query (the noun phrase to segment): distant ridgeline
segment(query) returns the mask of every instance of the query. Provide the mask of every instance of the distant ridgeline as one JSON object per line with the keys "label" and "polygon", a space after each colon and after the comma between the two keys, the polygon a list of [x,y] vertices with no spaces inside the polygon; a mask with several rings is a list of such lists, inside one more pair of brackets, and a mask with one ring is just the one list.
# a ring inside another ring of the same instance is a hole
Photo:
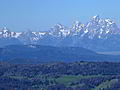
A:
{"label": "distant ridgeline", "polygon": [[15,63],[33,63],[50,62],[57,62],[62,61],[66,62],[79,61],[120,61],[120,56],[114,55],[105,55],[99,54],[95,52],[84,48],[76,47],[55,47],[49,46],[33,45],[10,45],[3,48],[0,48],[0,59],[1,61],[5,61]]}
{"label": "distant ridgeline", "polygon": [[92,50],[97,52],[106,51],[120,51],[120,27],[119,29],[115,22],[109,19],[102,19],[98,16],[94,16],[90,21],[85,24],[80,23],[82,22],[76,21],[74,22],[72,26],[73,27],[67,27],[63,25],[59,24],[57,24],[53,27],[48,30],[49,31],[43,32],[34,32],[29,30],[25,32],[12,32],[8,29],[5,27],[0,29],[0,47],[2,47],[8,45],[27,45],[31,44],[40,45],[54,46],[65,47],[81,47]]}

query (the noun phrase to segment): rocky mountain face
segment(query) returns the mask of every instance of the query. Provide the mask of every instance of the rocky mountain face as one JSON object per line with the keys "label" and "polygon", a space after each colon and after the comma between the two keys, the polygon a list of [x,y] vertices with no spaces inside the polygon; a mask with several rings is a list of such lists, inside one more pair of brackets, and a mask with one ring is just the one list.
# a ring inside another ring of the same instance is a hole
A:
{"label": "rocky mountain face", "polygon": [[85,24],[80,23],[82,22],[76,21],[74,22],[72,26],[73,27],[67,27],[61,24],[57,24],[49,30],[46,32],[33,32],[29,30],[25,32],[14,32],[8,31],[10,30],[5,27],[0,29],[0,40],[1,44],[0,46],[10,45],[15,44],[22,44],[26,45],[30,44],[41,45],[60,46],[69,47],[82,47],[96,51],[119,51],[120,49],[120,29],[113,20],[107,19],[101,19],[98,14],[97,16],[94,16],[90,21]]}

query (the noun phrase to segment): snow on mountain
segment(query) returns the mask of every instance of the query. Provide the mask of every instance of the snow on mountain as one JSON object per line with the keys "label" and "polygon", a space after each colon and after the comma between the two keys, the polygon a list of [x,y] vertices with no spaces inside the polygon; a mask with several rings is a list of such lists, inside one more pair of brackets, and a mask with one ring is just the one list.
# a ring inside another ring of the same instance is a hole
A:
{"label": "snow on mountain", "polygon": [[4,27],[0,29],[0,37],[5,38],[17,38],[23,33],[21,32],[12,32],[6,27]]}
{"label": "snow on mountain", "polygon": [[111,35],[114,34],[119,34],[120,32],[120,30],[117,26],[115,22],[109,19],[102,19],[98,16],[94,16],[91,21],[87,23],[85,28],[83,29],[88,31],[87,36],[91,39],[95,38],[106,39]]}
{"label": "snow on mountain", "polygon": [[42,37],[43,36],[45,35],[45,32],[33,32],[30,30],[28,30],[20,34],[19,32],[18,36],[19,35],[18,39],[22,42],[24,42],[24,44],[36,44],[38,40],[40,40]]}
{"label": "snow on mountain", "polygon": [[5,27],[4,27],[0,29],[0,37],[5,37],[3,38],[10,37],[11,37],[11,32]]}
{"label": "snow on mountain", "polygon": [[74,36],[75,35],[79,35],[80,33],[84,33],[83,28],[84,30],[84,24],[80,23],[82,22],[76,21],[75,21],[72,26],[71,31],[72,34],[70,34]]}
{"label": "snow on mountain", "polygon": [[23,33],[21,32],[15,32],[17,33],[13,32],[11,33],[13,33],[12,36],[13,37],[17,38],[21,36],[20,35]]}
{"label": "snow on mountain", "polygon": [[71,28],[67,27],[65,27],[65,26],[61,24],[57,24],[48,31],[50,32],[37,32],[33,32],[29,30],[25,32],[11,32],[5,27],[2,29],[0,29],[0,37],[5,37],[3,38],[11,37],[18,38],[22,36],[24,39],[24,37],[29,38],[31,38],[31,40],[38,40],[44,36],[45,34],[46,36],[46,33],[49,35],[53,36],[54,37],[63,37],[72,36],[79,35],[81,37],[87,36],[89,39],[98,38],[105,39],[112,34],[120,34],[120,30],[117,26],[115,22],[109,19],[102,19],[98,16],[100,15],[95,15],[97,16],[93,16],[93,18],[86,24],[82,24],[81,22],[77,21],[74,22]]}
{"label": "snow on mountain", "polygon": [[56,24],[55,26],[50,29],[49,34],[50,35],[54,36],[55,37],[65,37],[69,35],[70,33],[70,29],[66,27],[61,24]]}
{"label": "snow on mountain", "polygon": [[[116,46],[116,48],[120,47],[119,45],[120,43],[120,30],[117,25],[114,21],[107,18],[108,19],[103,19],[98,15],[94,16],[93,16],[90,21],[85,24],[82,23],[78,21],[73,22],[73,23],[72,27],[67,27],[61,24],[57,24],[51,28],[50,29],[49,31],[45,32],[37,32],[29,30],[28,30],[24,32],[12,32],[7,28],[5,27],[0,29],[0,39],[2,38],[6,39],[10,38],[14,38],[18,40],[24,44],[30,44],[49,45],[62,46],[66,45],[71,46],[83,47],[94,50],[95,49],[96,51],[99,47],[100,49],[109,48],[107,49],[114,47],[112,46]],[[103,45],[105,46],[102,46]]]}

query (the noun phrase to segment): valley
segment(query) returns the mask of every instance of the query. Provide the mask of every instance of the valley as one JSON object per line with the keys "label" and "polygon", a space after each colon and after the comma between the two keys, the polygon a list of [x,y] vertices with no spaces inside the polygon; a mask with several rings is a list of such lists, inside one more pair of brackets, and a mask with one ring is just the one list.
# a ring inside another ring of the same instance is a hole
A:
{"label": "valley", "polygon": [[12,64],[4,62],[0,62],[0,90],[42,90],[119,90],[120,88],[120,63],[118,62],[92,62],[81,61],[77,62],[73,62],[69,63],[59,62],[41,63],[33,64]]}

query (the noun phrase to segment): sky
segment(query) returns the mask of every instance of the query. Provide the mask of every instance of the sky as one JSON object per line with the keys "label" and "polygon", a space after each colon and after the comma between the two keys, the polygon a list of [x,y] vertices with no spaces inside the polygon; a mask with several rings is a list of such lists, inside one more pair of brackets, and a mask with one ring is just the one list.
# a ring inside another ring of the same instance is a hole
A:
{"label": "sky", "polygon": [[83,23],[85,23],[91,19],[94,15],[100,15],[101,18],[109,18],[115,21],[119,26],[120,20],[120,0],[0,0],[0,27],[7,27],[12,31],[24,31],[28,29],[30,29],[34,31],[38,31],[38,30],[42,31],[47,30],[53,26],[57,23],[60,23],[65,25],[66,26],[71,26],[74,21],[79,21]]}

